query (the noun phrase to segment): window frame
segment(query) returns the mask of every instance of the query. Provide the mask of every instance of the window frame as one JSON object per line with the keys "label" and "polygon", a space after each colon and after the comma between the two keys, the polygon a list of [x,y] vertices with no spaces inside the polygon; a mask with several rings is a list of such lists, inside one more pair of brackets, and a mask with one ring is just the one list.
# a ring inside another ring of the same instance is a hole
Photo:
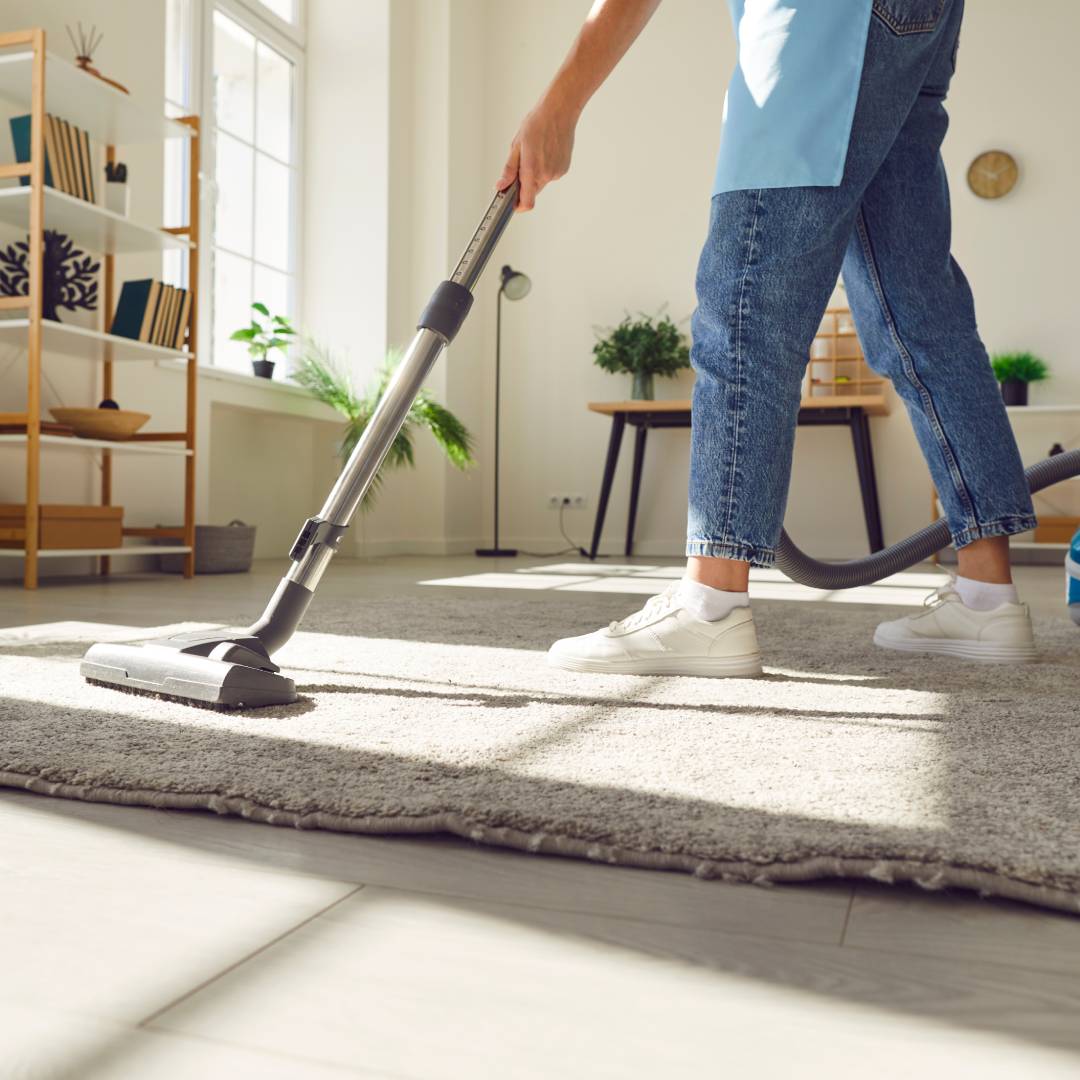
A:
{"label": "window frame", "polygon": [[[214,337],[214,269],[216,190],[215,180],[217,119],[213,112],[214,12],[218,10],[293,64],[290,160],[288,164],[292,180],[289,203],[290,246],[285,271],[289,279],[289,313],[295,325],[302,324],[302,291],[299,282],[304,240],[303,203],[304,179],[304,102],[306,74],[303,30],[306,0],[297,0],[297,25],[286,23],[256,0],[191,0],[191,111],[200,116],[200,230],[198,286],[201,299],[197,347],[198,363],[224,371],[235,371],[215,358]],[[238,256],[256,264],[253,256]]]}

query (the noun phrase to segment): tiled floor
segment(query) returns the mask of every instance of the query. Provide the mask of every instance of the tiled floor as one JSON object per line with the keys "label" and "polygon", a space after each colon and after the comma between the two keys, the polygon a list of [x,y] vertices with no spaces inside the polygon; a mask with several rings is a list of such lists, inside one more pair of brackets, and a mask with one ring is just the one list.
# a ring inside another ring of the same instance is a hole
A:
{"label": "tiled floor", "polygon": [[[523,1078],[735,1076],[774,1077],[1080,1077],[1080,919],[1003,902],[841,882],[762,889],[481,848],[445,838],[401,839],[298,832],[224,818],[55,800],[7,790],[0,800],[0,1077],[288,1077]],[[0,625],[11,627],[72,620],[141,626],[199,618],[208,597],[260,610],[281,566],[260,565],[252,575],[183,582],[153,578],[47,585],[34,594],[0,587]],[[649,578],[668,570],[513,563],[479,568],[474,559],[401,559],[335,564],[335,588],[357,596],[473,586],[625,590],[630,611]],[[1061,617],[1061,573],[1051,569],[1021,568],[1021,588],[1037,611]],[[869,591],[844,594],[843,602],[916,602],[932,581],[924,570]],[[761,575],[752,592],[808,598],[775,576]]]}

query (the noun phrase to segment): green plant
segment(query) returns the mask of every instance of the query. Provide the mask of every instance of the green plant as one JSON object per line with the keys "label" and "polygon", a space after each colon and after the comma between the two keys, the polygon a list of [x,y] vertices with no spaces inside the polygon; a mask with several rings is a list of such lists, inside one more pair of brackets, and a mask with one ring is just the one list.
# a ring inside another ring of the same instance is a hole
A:
{"label": "green plant", "polygon": [[[399,352],[390,352],[369,386],[360,395],[354,390],[351,380],[326,348],[311,340],[305,340],[302,356],[291,378],[319,400],[335,409],[347,419],[346,429],[338,451],[344,462],[348,458],[367,426],[384,391],[401,359]],[[362,506],[370,506],[381,479],[382,469],[414,465],[413,431],[418,428],[427,428],[452,464],[459,469],[467,469],[474,464],[472,435],[456,416],[432,398],[430,390],[421,391],[410,409],[406,421],[387,454]]]}
{"label": "green plant", "polygon": [[[238,330],[230,335],[230,339],[247,343],[248,351],[252,361],[266,360],[269,351],[276,348],[283,351],[289,347],[291,337],[295,336],[296,332],[286,317],[279,315],[271,316],[268,307],[260,302],[252,302],[251,307],[254,313],[249,326]],[[267,324],[262,323],[259,319],[260,315],[269,320]]]}
{"label": "green plant", "polygon": [[689,351],[683,334],[668,315],[654,317],[643,314],[636,320],[627,315],[616,327],[607,330],[604,336],[599,338],[593,349],[596,364],[608,372],[654,375],[669,377],[689,366]]}
{"label": "green plant", "polygon": [[1050,376],[1047,364],[1031,352],[1022,352],[995,354],[991,361],[994,374],[998,382],[1015,381],[1029,383],[1044,380]]}

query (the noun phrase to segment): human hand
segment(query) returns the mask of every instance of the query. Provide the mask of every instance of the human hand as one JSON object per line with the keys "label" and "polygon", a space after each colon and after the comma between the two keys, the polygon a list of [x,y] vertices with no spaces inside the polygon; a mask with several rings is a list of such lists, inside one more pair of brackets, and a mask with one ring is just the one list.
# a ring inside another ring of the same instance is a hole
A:
{"label": "human hand", "polygon": [[505,190],[517,176],[520,182],[516,211],[526,211],[534,208],[536,196],[548,183],[565,175],[570,165],[576,125],[579,111],[552,98],[546,97],[527,114],[513,140],[505,166],[496,186],[498,190]]}

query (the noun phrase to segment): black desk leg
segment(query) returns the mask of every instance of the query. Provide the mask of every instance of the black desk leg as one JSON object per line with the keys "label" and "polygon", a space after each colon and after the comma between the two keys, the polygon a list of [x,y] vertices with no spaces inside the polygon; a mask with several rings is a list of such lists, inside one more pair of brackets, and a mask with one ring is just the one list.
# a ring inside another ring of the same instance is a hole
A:
{"label": "black desk leg", "polygon": [[589,556],[590,560],[595,560],[613,481],[626,420],[625,413],[614,413],[612,419],[612,424],[600,493],[599,496],[592,540]]}
{"label": "black desk leg", "polygon": [[880,551],[884,546],[879,502],[878,498],[868,417],[862,408],[854,408],[851,412],[850,426],[861,494],[864,514],[870,548],[872,552]]}
{"label": "black desk leg", "polygon": [[636,517],[646,441],[647,429],[646,424],[641,424],[636,428],[631,488],[625,549],[625,556],[632,556],[632,551]]}

